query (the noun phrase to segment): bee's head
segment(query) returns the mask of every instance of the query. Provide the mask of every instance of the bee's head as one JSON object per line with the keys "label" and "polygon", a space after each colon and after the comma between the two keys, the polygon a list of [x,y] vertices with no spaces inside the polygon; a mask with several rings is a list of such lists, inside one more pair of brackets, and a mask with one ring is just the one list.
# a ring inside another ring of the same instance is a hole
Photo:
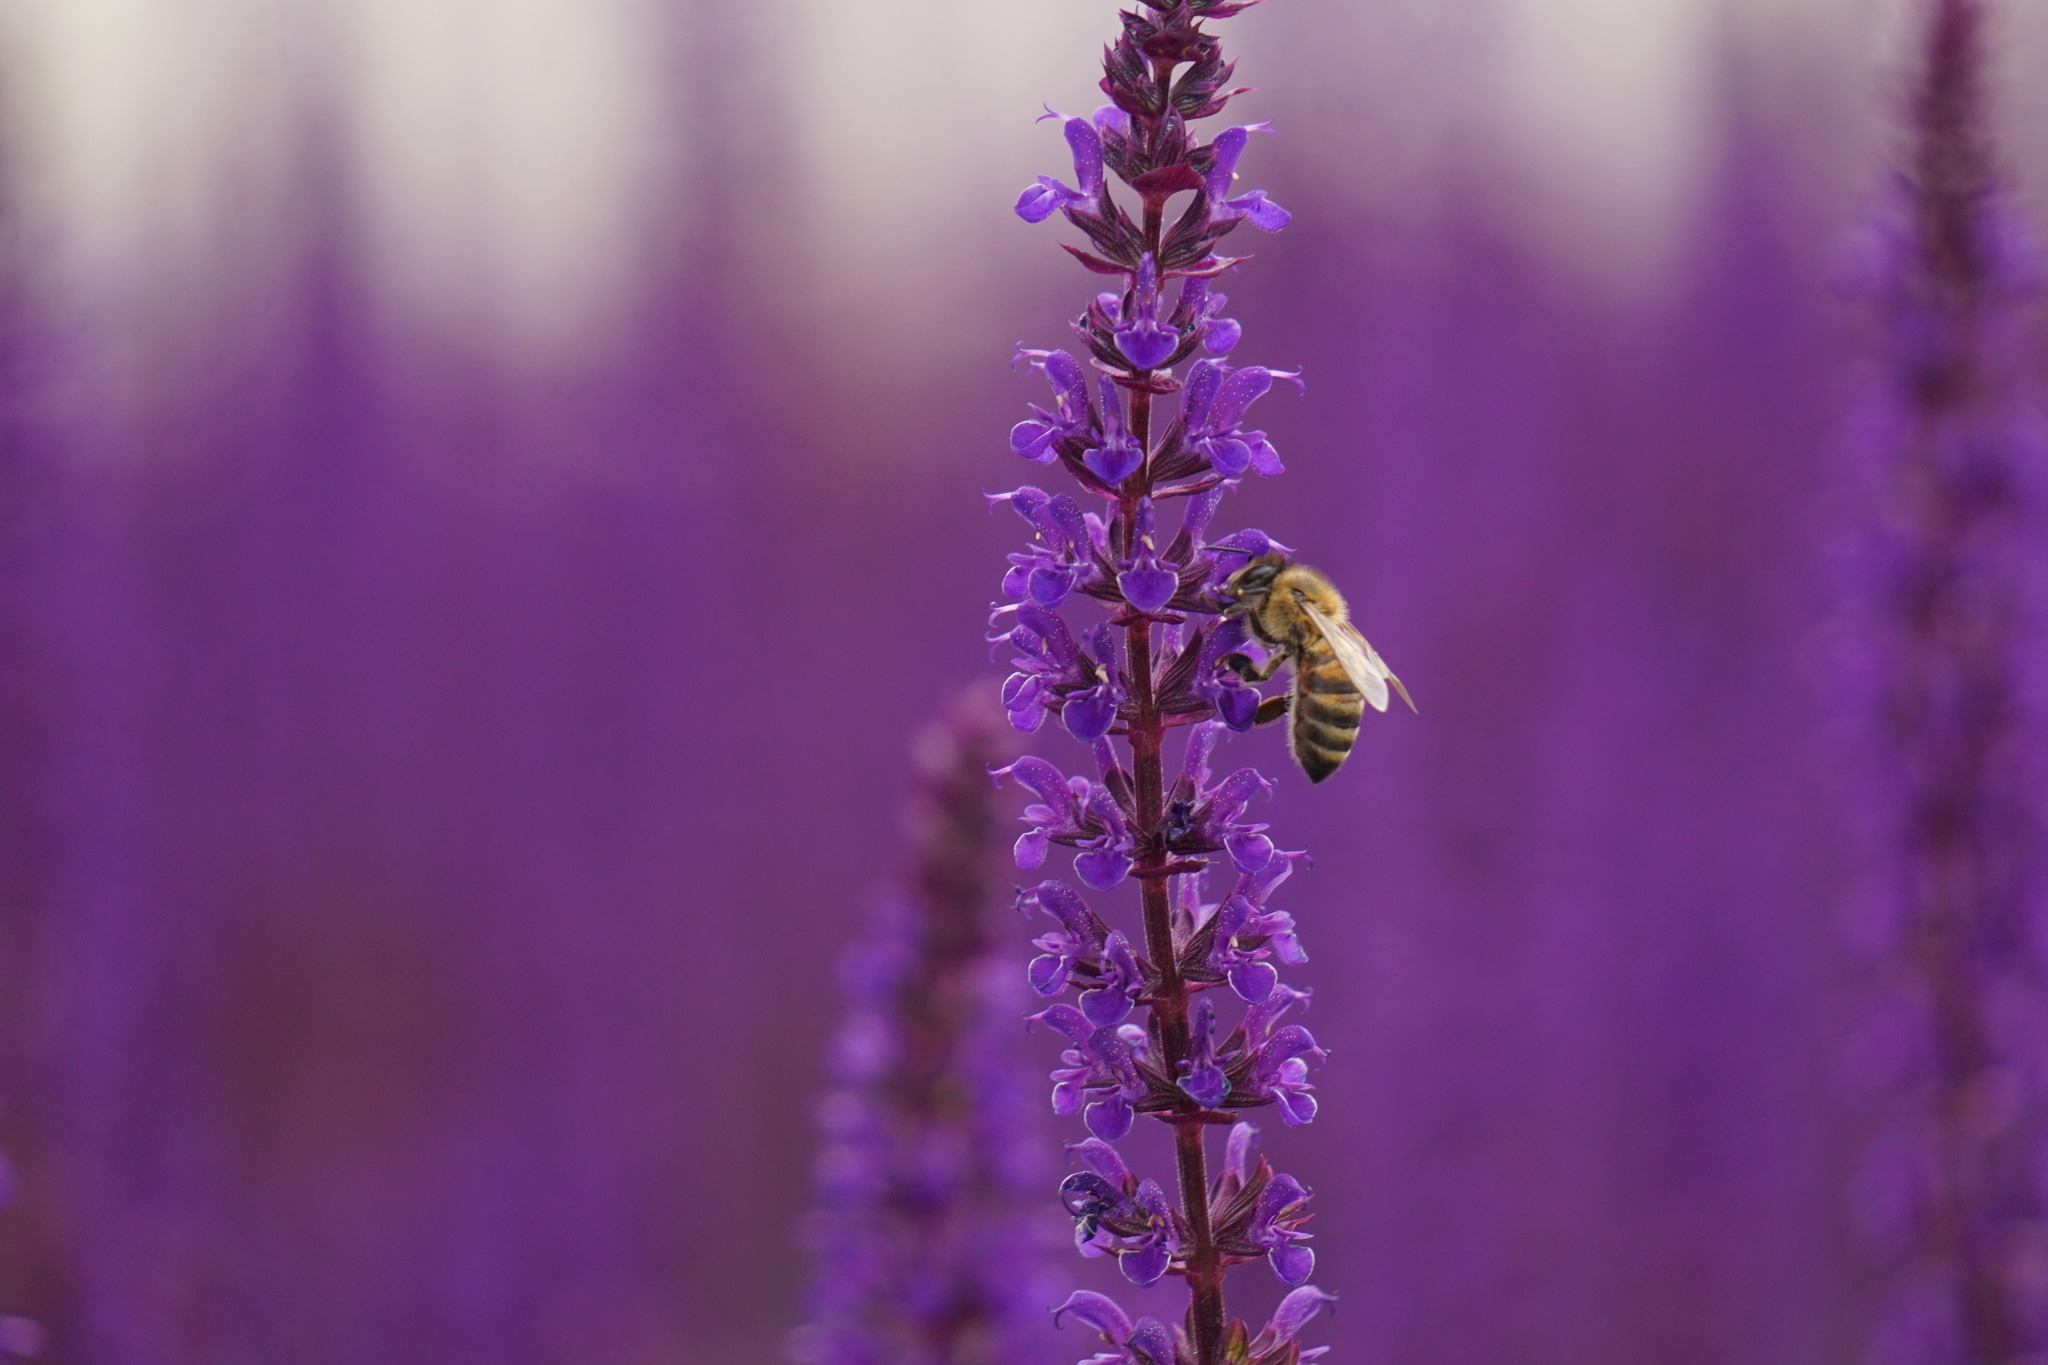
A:
{"label": "bee's head", "polygon": [[1286,566],[1287,562],[1282,554],[1270,552],[1253,559],[1226,581],[1220,594],[1231,601],[1240,601],[1247,596],[1263,595],[1269,591],[1273,582]]}

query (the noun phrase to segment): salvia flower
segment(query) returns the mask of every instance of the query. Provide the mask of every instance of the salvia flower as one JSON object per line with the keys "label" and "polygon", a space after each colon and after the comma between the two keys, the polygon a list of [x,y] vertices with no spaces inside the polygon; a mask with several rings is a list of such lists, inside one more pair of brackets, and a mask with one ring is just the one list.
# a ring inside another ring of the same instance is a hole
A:
{"label": "salvia flower", "polygon": [[[1187,1310],[1134,1316],[1104,1294],[1075,1292],[1054,1315],[1102,1338],[1092,1365],[1289,1365],[1321,1355],[1298,1335],[1329,1296],[1313,1286],[1307,1187],[1255,1155],[1245,1111],[1271,1107],[1288,1126],[1316,1117],[1313,1070],[1327,1054],[1295,1013],[1309,995],[1280,976],[1307,959],[1294,913],[1274,898],[1307,855],[1284,845],[1259,815],[1274,784],[1254,768],[1216,762],[1218,745],[1272,713],[1242,658],[1258,652],[1226,586],[1255,558],[1291,552],[1257,529],[1211,533],[1224,496],[1249,475],[1279,476],[1283,461],[1250,412],[1281,380],[1300,387],[1297,371],[1224,361],[1244,343],[1215,279],[1243,262],[1220,247],[1242,225],[1275,232],[1290,218],[1264,191],[1236,184],[1258,123],[1225,128],[1206,140],[1194,128],[1242,93],[1207,21],[1231,17],[1257,0],[1142,0],[1106,52],[1101,87],[1110,103],[1087,118],[1057,115],[1074,162],[1073,184],[1043,176],[1022,193],[1016,212],[1030,223],[1062,217],[1084,240],[1065,248],[1102,281],[1074,320],[1075,350],[1020,349],[1051,385],[1054,397],[1011,431],[1014,452],[1073,481],[1068,494],[1030,486],[995,495],[1028,524],[1029,541],[1007,561],[989,637],[1012,661],[1002,699],[1017,729],[1038,732],[1052,716],[1089,749],[1092,772],[1033,755],[991,769],[1030,795],[1014,856],[1020,869],[1044,868],[1055,847],[1072,852],[1073,880],[1044,879],[1017,897],[1037,936],[1025,981],[1042,1002],[1030,1024],[1060,1041],[1051,1107],[1086,1124],[1059,1194],[1081,1255],[1112,1258],[1135,1286],[1178,1279],[1188,1287]],[[1290,1292],[1256,1332],[1224,1306],[1226,1272],[1261,1260]],[[1148,1116],[1175,1130],[1173,1173],[1137,1172],[1115,1145]],[[1135,882],[1138,920],[1119,924],[1087,898]],[[1227,1128],[1221,1171],[1210,1172],[1210,1135]]]}
{"label": "salvia flower", "polygon": [[1923,78],[1913,103],[1913,154],[1868,266],[1889,335],[1888,376],[1871,401],[1856,448],[1860,535],[1848,558],[1854,618],[1844,682],[1856,698],[1865,773],[1859,792],[1873,873],[1856,932],[1877,976],[1870,1016],[1844,1063],[1873,1096],[1872,1132],[1853,1194],[1858,1221],[1885,1291],[1868,1358],[1892,1365],[2033,1360],[2048,1352],[2048,1303],[2039,1269],[2048,1259],[2042,1179],[2048,1176],[2048,1001],[2037,918],[2041,907],[2040,750],[2044,559],[2041,419],[2019,381],[2025,359],[2016,311],[2035,275],[1996,177],[1981,106],[1981,11],[1977,0],[1930,0]]}
{"label": "salvia flower", "polygon": [[883,900],[866,935],[852,946],[842,966],[850,1009],[830,1057],[833,1085],[820,1106],[819,1206],[806,1227],[820,1266],[810,1293],[810,1321],[791,1338],[791,1354],[806,1365],[1032,1365],[1041,1359],[1045,1241],[1026,1194],[1042,1187],[1045,1163],[1034,1136],[1013,1025],[1019,993],[991,933],[991,849],[1000,836],[985,768],[1012,752],[990,689],[974,689],[921,739],[917,753],[916,854],[902,889]]}

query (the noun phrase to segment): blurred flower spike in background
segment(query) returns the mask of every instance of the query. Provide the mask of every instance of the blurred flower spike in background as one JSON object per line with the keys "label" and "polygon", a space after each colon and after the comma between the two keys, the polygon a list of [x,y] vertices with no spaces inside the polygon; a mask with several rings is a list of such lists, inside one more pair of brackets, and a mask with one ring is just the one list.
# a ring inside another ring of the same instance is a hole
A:
{"label": "blurred flower spike in background", "polygon": [[1888,372],[1855,434],[1856,485],[1867,527],[1849,557],[1856,622],[1846,663],[1869,753],[1864,776],[1867,876],[1856,934],[1875,971],[1869,1013],[1847,1061],[1877,1098],[1853,1197],[1880,1298],[1869,1359],[1876,1365],[2036,1360],[2048,1344],[2048,962],[2048,881],[2043,874],[2044,699],[2048,689],[2048,446],[2016,305],[2039,291],[2034,248],[2001,183],[1985,106],[1985,7],[1977,0],[1931,0],[1911,118],[1912,142],[1891,214],[1871,231],[1869,283],[1889,330]]}
{"label": "blurred flower spike in background", "polygon": [[918,738],[910,828],[914,850],[905,883],[879,902],[868,931],[845,953],[841,974],[850,1007],[830,1056],[833,1085],[818,1106],[823,1142],[818,1161],[819,1208],[808,1219],[808,1240],[820,1265],[811,1292],[811,1321],[792,1336],[790,1354],[803,1365],[1033,1365],[1047,1357],[1048,1248],[1041,1196],[1049,1163],[1025,1075],[1018,1021],[1022,993],[1010,961],[1007,907],[995,893],[993,861],[1001,819],[985,773],[1015,748],[990,684],[961,692]]}

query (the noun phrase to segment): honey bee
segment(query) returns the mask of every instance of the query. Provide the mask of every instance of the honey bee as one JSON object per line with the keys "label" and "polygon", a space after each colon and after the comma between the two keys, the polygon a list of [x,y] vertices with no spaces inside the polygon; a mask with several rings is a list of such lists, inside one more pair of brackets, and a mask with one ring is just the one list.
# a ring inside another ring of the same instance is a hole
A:
{"label": "honey bee", "polygon": [[1320,783],[1336,772],[1352,749],[1366,702],[1382,713],[1388,709],[1391,686],[1414,711],[1414,704],[1405,687],[1350,622],[1345,600],[1318,570],[1290,562],[1277,552],[1253,558],[1224,584],[1220,594],[1231,603],[1224,614],[1242,618],[1252,636],[1271,648],[1274,654],[1261,669],[1244,654],[1232,654],[1224,662],[1248,681],[1264,682],[1284,663],[1292,664],[1292,684],[1288,695],[1268,699],[1257,709],[1257,723],[1267,723],[1290,711],[1289,750],[1311,782]]}

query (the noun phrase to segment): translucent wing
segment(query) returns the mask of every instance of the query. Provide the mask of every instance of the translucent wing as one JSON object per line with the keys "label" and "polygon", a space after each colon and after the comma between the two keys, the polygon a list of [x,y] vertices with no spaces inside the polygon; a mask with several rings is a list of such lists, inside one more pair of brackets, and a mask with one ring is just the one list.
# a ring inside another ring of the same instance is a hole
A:
{"label": "translucent wing", "polygon": [[1329,645],[1349,679],[1376,710],[1384,712],[1389,704],[1389,685],[1400,694],[1412,711],[1416,709],[1408,692],[1360,633],[1347,622],[1335,619],[1304,600],[1300,605]]}

